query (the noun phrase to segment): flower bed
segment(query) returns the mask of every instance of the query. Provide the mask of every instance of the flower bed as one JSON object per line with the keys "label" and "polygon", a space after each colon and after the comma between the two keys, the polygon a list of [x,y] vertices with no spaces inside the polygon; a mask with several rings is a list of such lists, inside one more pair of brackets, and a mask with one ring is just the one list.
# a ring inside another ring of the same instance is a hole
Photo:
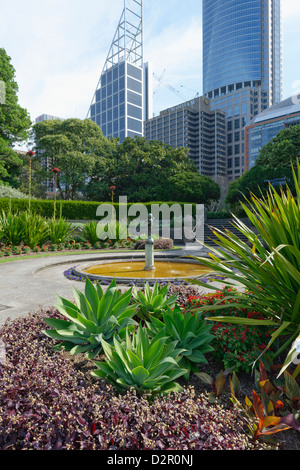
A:
{"label": "flower bed", "polygon": [[9,245],[8,246],[2,245],[0,249],[0,257],[19,257],[23,255],[33,255],[37,253],[65,252],[67,253],[71,251],[96,250],[101,250],[105,249],[109,250],[114,249],[131,249],[133,245],[128,243],[125,244],[120,242],[112,243],[109,242],[105,243],[96,243],[94,246],[87,242],[77,242],[73,241],[73,242],[62,243],[58,244],[48,244],[40,246],[35,246],[32,248],[22,245],[19,246]]}
{"label": "flower bed", "polygon": [[[273,330],[269,327],[257,327],[215,322],[213,324],[212,331],[215,337],[214,346],[214,355],[216,359],[223,362],[225,369],[233,367],[236,371],[243,370],[250,374],[253,362],[257,359],[261,352],[265,349],[266,345],[270,340]],[[204,296],[194,295],[189,295],[185,307],[187,309],[194,309],[215,304],[220,301],[224,308],[218,311],[218,315],[223,316],[229,316],[233,314],[237,317],[262,319],[262,315],[258,312],[252,306],[247,309],[234,307],[238,303],[238,299],[226,299],[234,289],[226,287],[222,290],[213,294],[208,294]],[[205,312],[205,315],[215,315],[216,312],[214,310]],[[231,308],[224,307],[230,303]]]}

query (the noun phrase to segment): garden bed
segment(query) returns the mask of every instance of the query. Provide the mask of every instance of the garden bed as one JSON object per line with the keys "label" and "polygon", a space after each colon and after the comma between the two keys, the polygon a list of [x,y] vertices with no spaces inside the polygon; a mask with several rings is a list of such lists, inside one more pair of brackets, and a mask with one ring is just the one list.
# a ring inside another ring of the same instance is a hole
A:
{"label": "garden bed", "polygon": [[42,333],[44,315],[50,312],[41,312],[5,325],[1,331],[1,337],[6,346],[7,363],[0,366],[1,400],[0,449],[5,450],[33,449],[38,450],[196,450],[204,449],[211,450],[227,449],[246,450],[267,448],[259,443],[255,447],[244,433],[242,424],[235,412],[223,409],[222,405],[209,405],[206,394],[187,386],[183,392],[163,398],[158,397],[151,403],[144,397],[138,397],[133,391],[123,395],[117,394],[112,387],[101,381],[96,381],[89,376],[93,366],[80,355],[73,358],[63,352],[53,352],[51,342]]}
{"label": "garden bed", "polygon": [[[191,450],[300,450],[299,432],[289,430],[277,434],[277,444],[271,446],[259,441],[254,442],[246,433],[246,426],[237,410],[233,408],[230,399],[229,376],[226,376],[226,385],[219,396],[212,401],[212,388],[192,372],[189,379],[179,378],[177,382],[183,386],[183,390],[163,397],[138,396],[133,390],[121,395],[103,380],[91,376],[96,364],[81,354],[73,356],[64,351],[54,351],[53,346],[56,342],[43,334],[46,325],[44,319],[49,316],[56,317],[61,316],[55,308],[34,313],[12,321],[7,321],[0,331],[0,339],[5,345],[6,362],[2,359],[0,366],[0,450],[7,450]],[[243,401],[246,396],[251,397],[255,385],[253,375],[240,370],[238,377],[240,384],[239,401]],[[198,364],[199,371],[212,376],[217,376],[224,368],[224,364],[210,353],[206,355],[207,363]],[[171,286],[169,294],[179,293],[179,301],[183,308],[189,304],[196,291],[192,286]]]}

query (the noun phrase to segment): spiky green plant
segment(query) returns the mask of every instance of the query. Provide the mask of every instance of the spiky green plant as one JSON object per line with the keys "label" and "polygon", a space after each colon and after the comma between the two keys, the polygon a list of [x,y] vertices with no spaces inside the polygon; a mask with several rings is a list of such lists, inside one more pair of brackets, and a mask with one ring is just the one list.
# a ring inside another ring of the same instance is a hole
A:
{"label": "spiky green plant", "polygon": [[57,349],[63,347],[72,354],[85,353],[88,358],[93,358],[98,354],[102,352],[102,341],[112,342],[114,334],[119,334],[129,326],[135,326],[136,322],[132,320],[135,310],[129,306],[132,291],[130,289],[123,294],[118,289],[114,279],[105,292],[99,284],[94,286],[91,281],[87,278],[84,293],[80,292],[77,288],[73,287],[73,291],[76,304],[59,296],[58,297],[59,302],[56,306],[59,311],[67,320],[52,318],[46,318],[45,322],[54,329],[48,330],[44,330],[44,333],[51,338],[59,341]]}
{"label": "spiky green plant", "polygon": [[95,246],[96,243],[99,242],[99,237],[97,232],[98,222],[96,221],[90,221],[92,222],[85,223],[82,230],[82,235],[86,240],[90,242],[92,246]]}
{"label": "spiky green plant", "polygon": [[178,304],[173,309],[168,308],[168,310],[164,311],[162,317],[162,321],[153,317],[147,325],[150,335],[161,335],[167,337],[167,341],[178,341],[177,347],[183,349],[182,358],[180,362],[180,366],[186,368],[188,372],[184,377],[188,380],[191,371],[196,373],[198,369],[197,363],[207,363],[205,356],[206,353],[210,352],[214,349],[210,344],[215,337],[211,332],[212,326],[199,315],[188,311],[182,312]]}
{"label": "spiky green plant", "polygon": [[15,245],[19,245],[23,242],[25,234],[25,229],[22,217],[9,211],[7,214],[3,211],[1,216],[0,214],[0,240],[6,245],[12,244]]}
{"label": "spiky green plant", "polygon": [[158,394],[169,393],[172,391],[180,391],[182,387],[174,381],[179,377],[186,374],[187,370],[179,367],[178,363],[180,362],[182,350],[177,348],[177,341],[173,342],[166,342],[166,338],[161,336],[150,338],[146,329],[140,324],[136,332],[131,336],[127,328],[125,341],[121,341],[114,337],[112,346],[103,340],[102,342],[105,355],[105,362],[95,362],[98,368],[92,374],[93,376],[103,378],[112,384],[121,392],[134,388],[139,396],[145,393]]}
{"label": "spiky green plant", "polygon": [[[231,285],[236,282],[241,284],[247,293],[239,297],[237,307],[249,307],[249,301],[255,303],[256,308],[265,316],[263,320],[248,319],[233,317],[211,317],[210,320],[240,324],[255,325],[268,325],[276,328],[267,347],[269,348],[277,338],[279,345],[274,357],[278,356],[288,348],[291,343],[300,333],[300,166],[298,161],[297,172],[293,170],[296,193],[294,197],[289,189],[277,191],[270,185],[268,196],[259,198],[253,195],[246,202],[241,204],[253,226],[253,231],[235,216],[234,221],[240,233],[247,237],[247,243],[243,241],[230,231],[223,232],[217,229],[214,233],[218,240],[219,248],[210,248],[209,258],[196,258],[203,264],[213,269],[215,274],[227,278],[221,281],[223,285]],[[216,304],[212,308],[217,310],[225,306]],[[220,287],[211,286],[212,290]],[[206,310],[213,310],[210,305]],[[195,282],[202,285],[201,280]],[[235,296],[234,292],[231,297]]]}
{"label": "spiky green plant", "polygon": [[58,244],[66,242],[73,232],[74,232],[75,228],[72,228],[72,223],[69,223],[67,220],[60,217],[61,218],[52,218],[47,220],[47,233],[49,240],[54,244]]}
{"label": "spiky green plant", "polygon": [[174,307],[176,303],[177,298],[177,294],[172,295],[168,298],[167,294],[168,292],[168,284],[162,287],[156,282],[152,289],[147,281],[144,287],[144,291],[140,288],[134,287],[133,292],[133,298],[135,302],[136,312],[137,316],[142,320],[149,320],[152,316],[159,318],[162,316],[163,311],[170,307]]}

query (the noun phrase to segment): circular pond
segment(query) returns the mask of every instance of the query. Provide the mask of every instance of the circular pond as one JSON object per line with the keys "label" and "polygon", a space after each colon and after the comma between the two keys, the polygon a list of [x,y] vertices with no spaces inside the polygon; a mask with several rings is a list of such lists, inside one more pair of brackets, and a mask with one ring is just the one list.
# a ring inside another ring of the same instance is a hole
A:
{"label": "circular pond", "polygon": [[90,279],[110,281],[115,278],[117,283],[128,283],[133,281],[170,281],[180,279],[196,278],[205,274],[211,273],[210,269],[195,260],[191,260],[176,258],[155,259],[155,269],[151,270],[145,270],[145,262],[144,258],[138,259],[123,258],[125,259],[107,260],[101,260],[93,264],[77,266],[75,269],[75,273],[81,276],[90,278]]}

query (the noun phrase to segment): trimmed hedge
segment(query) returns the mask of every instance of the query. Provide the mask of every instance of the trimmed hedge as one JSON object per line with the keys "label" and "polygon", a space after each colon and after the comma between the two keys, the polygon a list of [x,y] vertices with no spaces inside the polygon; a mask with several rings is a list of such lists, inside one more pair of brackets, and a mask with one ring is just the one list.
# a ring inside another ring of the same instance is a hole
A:
{"label": "trimmed hedge", "polygon": [[[59,215],[61,209],[62,217],[69,220],[97,220],[96,213],[97,209],[100,204],[111,204],[111,202],[98,202],[76,201],[57,201],[56,208],[56,214]],[[31,211],[44,217],[49,218],[53,217],[54,211],[54,200],[47,200],[31,199]],[[0,212],[1,214],[3,209],[6,213],[11,206],[11,211],[14,213],[27,211],[28,207],[28,199],[20,199],[0,198]],[[151,211],[151,205],[154,204],[159,205],[166,204],[170,206],[174,204],[179,204],[182,209],[182,216],[184,215],[184,211],[183,207],[185,203],[167,202],[156,202],[141,203],[147,207],[149,214]],[[119,218],[119,203],[114,203],[113,205],[116,211],[116,217]],[[196,215],[196,205],[194,202],[193,207],[193,216]],[[128,208],[137,203],[127,203]],[[138,212],[134,218],[139,216]]]}

